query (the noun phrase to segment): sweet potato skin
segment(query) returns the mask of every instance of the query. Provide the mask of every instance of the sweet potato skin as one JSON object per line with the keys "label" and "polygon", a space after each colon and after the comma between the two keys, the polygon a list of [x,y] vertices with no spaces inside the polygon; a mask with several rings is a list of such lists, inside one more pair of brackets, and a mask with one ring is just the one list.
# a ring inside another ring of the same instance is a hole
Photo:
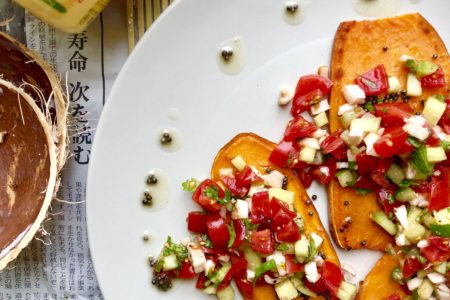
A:
{"label": "sweet potato skin", "polygon": [[[330,96],[330,128],[332,133],[342,127],[337,114],[339,106],[345,103],[341,90],[344,85],[354,83],[354,79],[357,75],[375,67],[379,64],[384,64],[388,75],[397,76],[405,89],[407,72],[399,59],[402,54],[406,54],[416,58],[433,61],[441,66],[447,79],[447,86],[439,89],[424,89],[421,97],[411,98],[409,102],[414,111],[421,111],[423,106],[422,99],[426,99],[429,95],[440,94],[448,96],[449,92],[450,64],[449,56],[446,47],[433,27],[419,14],[410,14],[392,18],[358,22],[354,21],[341,23],[336,33],[332,51],[331,78],[334,84]],[[374,192],[362,197],[350,189],[341,188],[336,179],[328,186],[330,222],[330,230],[338,246],[347,249],[367,248],[377,250],[383,250],[392,239],[387,233],[372,222],[369,217],[370,213],[379,209]],[[350,217],[352,221],[347,227],[345,220]],[[434,53],[438,55],[437,59],[433,58]],[[345,201],[349,202],[348,206],[343,205]]]}
{"label": "sweet potato skin", "polygon": [[406,296],[400,285],[395,282],[391,280],[391,273],[394,268],[398,266],[399,262],[399,256],[385,254],[376,264],[366,277],[363,284],[361,286],[357,296],[355,300],[372,300],[385,299],[392,294],[396,293],[402,298]]}
{"label": "sweet potato skin", "polygon": [[[241,133],[235,137],[222,148],[218,153],[213,164],[211,174],[211,178],[216,181],[220,181],[220,169],[233,167],[230,160],[239,155],[250,165],[256,167],[263,174],[267,168],[279,171],[288,177],[287,189],[291,191],[295,192],[295,202],[294,206],[305,222],[306,228],[305,232],[309,234],[314,232],[320,235],[324,241],[321,249],[328,260],[340,266],[340,263],[329,237],[322,224],[318,214],[311,201],[307,201],[309,197],[301,183],[292,170],[278,167],[269,162],[268,158],[276,145],[273,143],[253,133]],[[261,300],[277,299],[274,290],[271,286],[263,286],[254,288],[254,299]],[[308,215],[312,211],[312,216]]]}

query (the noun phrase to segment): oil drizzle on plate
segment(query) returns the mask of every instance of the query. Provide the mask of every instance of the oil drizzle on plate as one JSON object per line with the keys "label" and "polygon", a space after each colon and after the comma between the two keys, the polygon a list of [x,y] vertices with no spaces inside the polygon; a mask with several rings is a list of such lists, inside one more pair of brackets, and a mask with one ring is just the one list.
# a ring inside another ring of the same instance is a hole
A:
{"label": "oil drizzle on plate", "polygon": [[286,2],[284,6],[282,8],[282,14],[284,21],[288,24],[293,26],[301,24],[304,21],[307,10],[310,3],[309,1],[305,0],[291,0]]}
{"label": "oil drizzle on plate", "polygon": [[[145,180],[146,185],[146,189],[143,193],[143,198],[148,200],[150,203],[143,205],[145,209],[155,211],[159,210],[163,208],[167,205],[169,196],[169,179],[166,173],[160,169],[154,168],[149,171]],[[152,180],[148,179],[152,178]]]}
{"label": "oil drizzle on plate", "polygon": [[169,152],[175,152],[179,150],[181,148],[182,144],[181,133],[176,129],[172,127],[167,127],[169,128],[162,129],[158,131],[157,138],[156,142],[158,143],[161,149],[166,151]]}
{"label": "oil drizzle on plate", "polygon": [[245,68],[247,58],[246,51],[242,38],[240,36],[236,36],[222,43],[217,54],[217,64],[220,70],[224,73],[228,75],[234,75],[239,73]]}
{"label": "oil drizzle on plate", "polygon": [[401,5],[401,0],[353,0],[352,5],[353,9],[360,14],[364,16],[375,17],[388,17],[397,14],[400,9]]}

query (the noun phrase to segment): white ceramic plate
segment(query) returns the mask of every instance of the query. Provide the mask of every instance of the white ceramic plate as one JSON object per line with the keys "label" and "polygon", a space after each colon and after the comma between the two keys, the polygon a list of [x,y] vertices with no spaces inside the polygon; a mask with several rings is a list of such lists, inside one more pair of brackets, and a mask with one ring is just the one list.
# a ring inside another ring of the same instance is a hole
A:
{"label": "white ceramic plate", "polygon": [[[191,177],[202,178],[208,177],[213,158],[223,145],[239,132],[254,132],[276,142],[280,140],[285,125],[290,117],[289,110],[279,108],[276,101],[282,85],[294,86],[300,75],[316,72],[318,66],[329,64],[330,51],[334,34],[340,21],[365,18],[353,9],[350,1],[311,1],[302,24],[295,26],[289,25],[283,20],[286,1],[236,0],[183,0],[177,2],[155,23],[135,50],[118,77],[105,108],[97,130],[88,179],[87,206],[89,238],[97,276],[106,299],[211,299],[195,289],[193,281],[183,282],[177,281],[170,292],[160,293],[151,284],[151,270],[146,262],[149,254],[157,255],[169,233],[177,241],[188,235],[185,220],[188,211],[198,209],[187,194],[181,190],[181,182]],[[419,11],[434,25],[445,41],[450,39],[448,20],[450,13],[450,1],[435,1],[431,4],[424,0],[416,4],[403,0],[398,14]],[[144,208],[141,203],[147,173],[154,168],[163,170],[168,177],[168,201],[166,207],[156,211]],[[217,67],[217,56],[221,43],[236,36],[241,37],[246,50],[247,59],[244,70],[236,75],[226,75]],[[356,281],[363,278],[380,254],[367,251],[356,251],[349,253],[338,251],[342,262],[352,264],[357,271]],[[167,152],[160,147],[158,140],[160,132],[167,128],[174,128],[180,133],[181,147],[177,152]],[[314,185],[308,192],[320,196],[315,203],[324,224],[328,224],[326,197],[324,189]],[[143,233],[148,230],[151,236],[148,243],[143,242]]]}

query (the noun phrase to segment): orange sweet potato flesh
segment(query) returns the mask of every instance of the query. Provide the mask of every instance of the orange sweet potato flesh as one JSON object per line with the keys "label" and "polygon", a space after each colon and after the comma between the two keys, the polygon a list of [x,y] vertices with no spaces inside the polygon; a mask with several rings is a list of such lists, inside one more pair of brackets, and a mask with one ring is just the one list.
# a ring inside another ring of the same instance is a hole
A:
{"label": "orange sweet potato flesh", "polygon": [[402,300],[406,295],[398,283],[394,282],[391,278],[391,273],[393,269],[399,265],[399,257],[392,255],[385,254],[376,264],[366,277],[364,283],[360,287],[356,300],[372,300],[385,299],[392,294],[397,293]]}
{"label": "orange sweet potato flesh", "polygon": [[[336,33],[332,51],[331,72],[331,79],[334,84],[330,97],[330,128],[332,132],[341,128],[341,124],[337,114],[339,107],[346,102],[341,91],[344,85],[353,84],[356,76],[383,63],[389,76],[398,76],[403,88],[406,88],[406,81],[407,71],[399,58],[403,53],[418,59],[433,61],[443,68],[447,82],[447,87],[436,89],[424,89],[421,97],[411,98],[409,102],[414,111],[421,111],[423,107],[422,99],[426,99],[430,95],[439,94],[448,96],[449,92],[450,66],[449,56],[446,47],[433,27],[419,14],[410,14],[397,17],[370,21],[354,21],[341,23]],[[374,192],[362,197],[349,188],[342,188],[335,178],[328,188],[331,232],[338,246],[347,249],[367,248],[377,250],[384,250],[387,243],[392,242],[392,238],[382,229],[372,222],[369,217],[370,213],[379,209]],[[352,223],[346,227],[346,217],[351,217]],[[344,201],[349,201],[349,205],[345,206]],[[437,59],[432,58],[434,54],[438,55]],[[384,47],[388,47],[385,52]]]}
{"label": "orange sweet potato flesh", "polygon": [[[321,250],[326,255],[326,259],[340,266],[339,260],[330,239],[322,224],[318,214],[312,202],[308,200],[309,206],[307,203],[309,196],[294,172],[290,169],[280,168],[272,164],[268,159],[272,151],[276,145],[273,143],[253,133],[241,133],[235,137],[222,148],[218,153],[213,164],[211,174],[211,178],[216,181],[220,181],[220,169],[233,167],[231,163],[232,159],[239,155],[244,159],[249,166],[255,166],[263,175],[268,167],[273,170],[277,170],[288,177],[287,189],[295,193],[295,201],[294,206],[305,222],[305,233],[309,235],[314,232],[320,235],[324,241]],[[254,295],[253,299],[262,300],[277,299],[273,287],[269,286],[262,286],[254,288]],[[312,216],[308,215],[312,211]]]}

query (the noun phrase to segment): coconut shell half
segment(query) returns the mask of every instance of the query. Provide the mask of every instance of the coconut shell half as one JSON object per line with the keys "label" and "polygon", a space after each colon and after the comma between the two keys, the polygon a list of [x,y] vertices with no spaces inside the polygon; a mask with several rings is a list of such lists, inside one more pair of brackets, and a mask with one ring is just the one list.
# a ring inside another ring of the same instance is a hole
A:
{"label": "coconut shell half", "polygon": [[53,139],[51,122],[42,112],[33,98],[22,89],[18,88],[10,82],[0,79],[0,214],[0,270],[4,268],[9,262],[16,258],[19,253],[32,239],[39,229],[56,190],[56,185],[58,165],[56,154],[56,146]]}
{"label": "coconut shell half", "polygon": [[32,51],[9,35],[0,32],[0,74],[1,78],[12,83],[16,86],[21,88],[33,98],[38,106],[44,114],[51,116],[54,139],[57,147],[58,169],[61,170],[66,160],[67,152],[67,125],[67,105],[58,79],[49,65],[36,53]]}

